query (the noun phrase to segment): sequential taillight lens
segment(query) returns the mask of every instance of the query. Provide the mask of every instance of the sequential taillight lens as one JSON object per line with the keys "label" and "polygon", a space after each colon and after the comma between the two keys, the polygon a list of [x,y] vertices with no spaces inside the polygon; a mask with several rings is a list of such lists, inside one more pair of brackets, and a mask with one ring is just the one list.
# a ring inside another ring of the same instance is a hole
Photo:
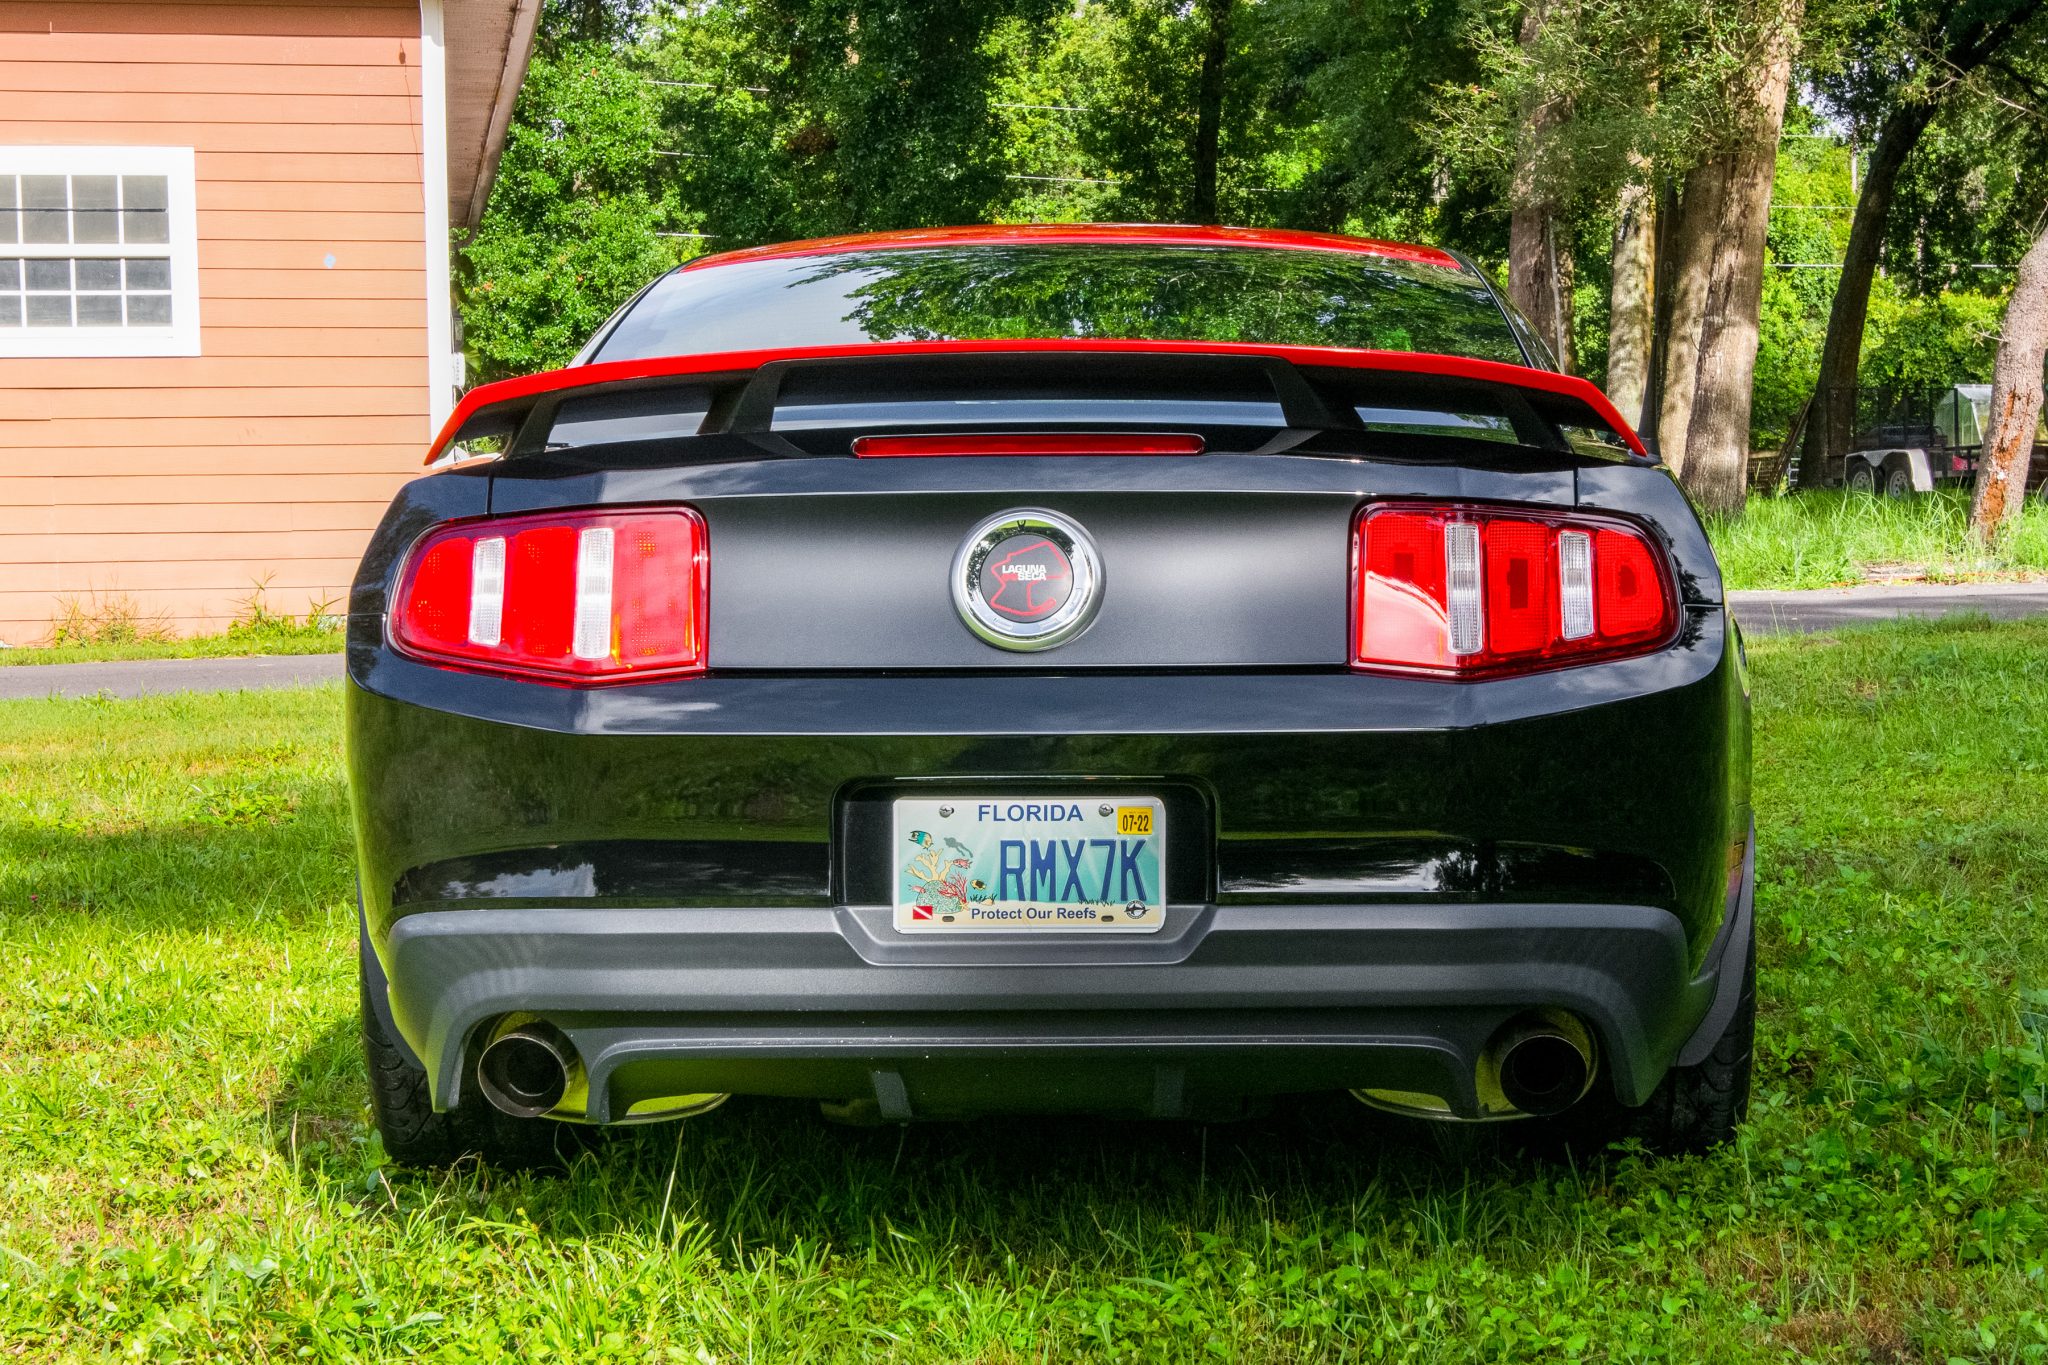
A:
{"label": "sequential taillight lens", "polygon": [[1617,657],[1658,648],[1671,636],[1678,615],[1675,591],[1663,557],[1644,531],[1622,522],[1595,517],[1532,515],[1485,508],[1395,503],[1370,506],[1360,516],[1355,537],[1353,663],[1356,668],[1463,676],[1489,676]]}
{"label": "sequential taillight lens", "polygon": [[416,543],[400,576],[391,611],[392,641],[405,653],[445,666],[531,677],[574,685],[646,680],[698,673],[704,669],[708,573],[707,540],[702,518],[689,509],[640,509],[623,511],[586,511],[464,521],[437,528]]}

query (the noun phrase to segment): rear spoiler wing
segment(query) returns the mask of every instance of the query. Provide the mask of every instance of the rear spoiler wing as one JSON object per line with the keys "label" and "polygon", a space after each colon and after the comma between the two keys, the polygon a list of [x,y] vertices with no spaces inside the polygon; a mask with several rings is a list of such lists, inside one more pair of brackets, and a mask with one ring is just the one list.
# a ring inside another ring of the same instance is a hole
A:
{"label": "rear spoiler wing", "polygon": [[[1061,339],[918,341],[725,352],[592,363],[485,384],[466,393],[432,443],[425,463],[432,464],[463,441],[512,435],[539,407],[550,407],[566,396],[649,386],[671,378],[776,373],[783,363],[928,356],[1091,354],[1120,356],[1214,356],[1266,359],[1291,427],[1327,429],[1346,426],[1292,369],[1313,366],[1454,379],[1574,401],[1615,432],[1638,459],[1654,461],[1633,428],[1597,387],[1584,379],[1513,364],[1438,354],[1270,344]],[[775,385],[750,382],[725,419],[727,432],[767,432],[774,413]]]}

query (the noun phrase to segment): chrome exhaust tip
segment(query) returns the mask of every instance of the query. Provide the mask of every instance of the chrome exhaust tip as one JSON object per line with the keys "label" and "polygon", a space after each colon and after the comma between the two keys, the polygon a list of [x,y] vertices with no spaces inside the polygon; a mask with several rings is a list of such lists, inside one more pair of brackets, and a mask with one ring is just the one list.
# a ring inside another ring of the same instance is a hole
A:
{"label": "chrome exhaust tip", "polygon": [[498,1034],[485,1046],[477,1062],[477,1081],[486,1099],[503,1114],[522,1118],[540,1117],[557,1108],[581,1076],[582,1064],[568,1038],[558,1028],[543,1021],[532,1021]]}
{"label": "chrome exhaust tip", "polygon": [[1591,1034],[1577,1018],[1568,1014],[1548,1012],[1517,1017],[1497,1032],[1481,1057],[1479,1082],[1483,1102],[1496,1095],[1509,1112],[1541,1117],[1561,1113],[1579,1101],[1591,1087],[1595,1069],[1595,1051]]}

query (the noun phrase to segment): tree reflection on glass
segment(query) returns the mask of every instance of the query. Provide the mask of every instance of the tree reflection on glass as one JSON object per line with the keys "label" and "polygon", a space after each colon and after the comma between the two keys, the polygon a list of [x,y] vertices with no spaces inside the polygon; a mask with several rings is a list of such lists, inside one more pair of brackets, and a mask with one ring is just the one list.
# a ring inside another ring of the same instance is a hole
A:
{"label": "tree reflection on glass", "polygon": [[1460,354],[1516,362],[1521,358],[1506,324],[1481,283],[1450,269],[1386,257],[1331,252],[1193,247],[1139,250],[1111,246],[982,247],[867,252],[818,260],[799,287],[859,275],[845,296],[852,307],[846,317],[875,341],[1065,337],[1295,344]]}
{"label": "tree reflection on glass", "polygon": [[876,342],[1066,338],[1287,344],[1451,354],[1517,363],[1523,358],[1506,320],[1481,279],[1457,268],[1362,252],[1245,247],[979,243],[971,245],[881,248],[727,264],[676,272],[659,282],[607,338],[600,360],[761,348]]}

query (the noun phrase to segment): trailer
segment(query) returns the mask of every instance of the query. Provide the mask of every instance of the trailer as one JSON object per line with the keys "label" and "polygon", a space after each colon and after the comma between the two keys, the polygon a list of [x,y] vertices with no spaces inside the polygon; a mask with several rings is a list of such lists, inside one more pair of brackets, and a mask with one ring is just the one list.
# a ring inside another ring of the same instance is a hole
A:
{"label": "trailer", "polygon": [[[1964,383],[1937,390],[1908,393],[1895,401],[1884,419],[1863,430],[1845,459],[1844,484],[1849,490],[1898,499],[1943,488],[1973,483],[1988,421],[1992,387],[1988,384]],[[2048,496],[2048,412],[2044,412],[2026,479],[2027,489],[2037,497]]]}

